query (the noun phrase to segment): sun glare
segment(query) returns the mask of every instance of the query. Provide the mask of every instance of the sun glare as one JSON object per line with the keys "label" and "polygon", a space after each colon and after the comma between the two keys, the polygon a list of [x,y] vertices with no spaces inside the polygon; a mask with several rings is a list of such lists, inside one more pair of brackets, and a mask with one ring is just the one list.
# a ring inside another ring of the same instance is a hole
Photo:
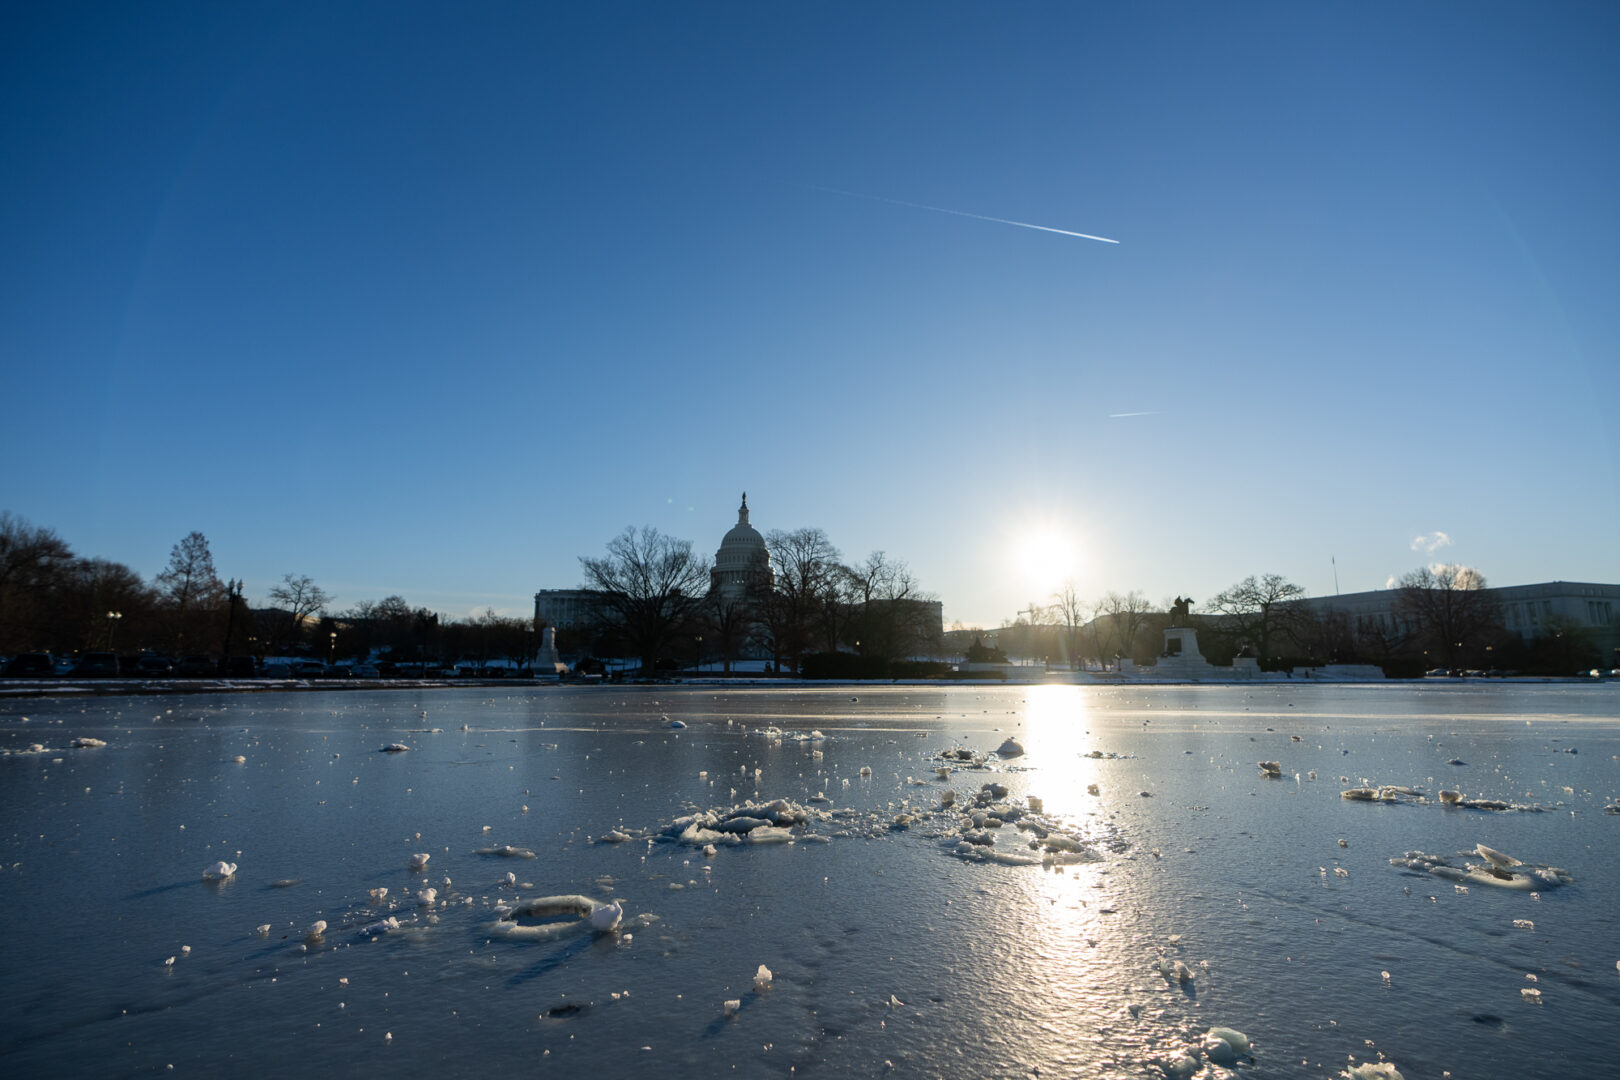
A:
{"label": "sun glare", "polygon": [[1036,593],[1041,600],[1058,588],[1065,579],[1077,576],[1076,553],[1072,543],[1066,535],[1053,529],[1042,529],[1026,533],[1019,541],[1017,547],[1017,561],[1022,586]]}

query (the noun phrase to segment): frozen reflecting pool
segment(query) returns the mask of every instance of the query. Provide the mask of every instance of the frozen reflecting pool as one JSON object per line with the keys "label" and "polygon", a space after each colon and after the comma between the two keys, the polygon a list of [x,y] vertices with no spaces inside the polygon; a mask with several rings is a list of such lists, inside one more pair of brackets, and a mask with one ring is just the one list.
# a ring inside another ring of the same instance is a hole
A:
{"label": "frozen reflecting pool", "polygon": [[1408,1077],[1610,1076],[1620,1055],[1620,814],[1620,685],[1166,687],[536,688],[33,700],[0,703],[0,894],[13,928],[0,964],[0,1059],[8,1075],[194,1073],[226,1067],[268,1077],[380,1070],[401,1077],[513,1069],[602,1076],[1160,1077],[1213,1026],[1236,1029],[1253,1045],[1231,1060],[1245,1077],[1337,1076],[1351,1062],[1390,1060]]}

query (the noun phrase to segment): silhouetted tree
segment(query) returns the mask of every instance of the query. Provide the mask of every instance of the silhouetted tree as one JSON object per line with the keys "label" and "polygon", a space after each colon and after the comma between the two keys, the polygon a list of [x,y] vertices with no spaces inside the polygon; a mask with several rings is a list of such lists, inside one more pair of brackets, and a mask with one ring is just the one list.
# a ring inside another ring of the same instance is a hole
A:
{"label": "silhouetted tree", "polygon": [[1087,620],[1089,607],[1079,594],[1074,582],[1070,579],[1065,581],[1058,591],[1053,593],[1050,614],[1061,628],[1061,638],[1065,657],[1072,667],[1079,667],[1081,662],[1081,631]]}
{"label": "silhouetted tree", "polygon": [[864,562],[840,568],[842,590],[848,610],[843,635],[863,656],[888,661],[908,656],[937,643],[939,627],[925,623],[933,618],[932,597],[922,592],[904,561],[892,559],[880,550],[872,553]]}
{"label": "silhouetted tree", "polygon": [[1108,620],[1117,652],[1120,656],[1136,659],[1138,655],[1138,637],[1148,624],[1153,608],[1140,592],[1133,590],[1125,594],[1109,591],[1098,603],[1098,616]]}
{"label": "silhouetted tree", "polygon": [[303,629],[306,619],[321,614],[330,602],[330,596],[307,575],[297,576],[289,573],[284,576],[282,584],[270,588],[268,596],[273,603],[286,610],[287,618],[284,623],[283,640],[287,646],[296,647],[301,644]]}
{"label": "silhouetted tree", "polygon": [[1397,609],[1415,620],[1425,645],[1451,666],[1458,664],[1471,649],[1483,645],[1496,626],[1496,611],[1484,595],[1485,577],[1475,569],[1452,564],[1420,568],[1401,576]]}
{"label": "silhouetted tree", "polygon": [[9,512],[0,512],[0,651],[15,652],[47,647],[41,636],[44,630],[43,622],[50,614],[48,594],[72,559],[71,549],[52,529],[34,526]]}
{"label": "silhouetted tree", "polygon": [[1289,602],[1304,598],[1305,590],[1278,574],[1268,573],[1258,578],[1251,576],[1218,594],[1205,605],[1206,613],[1220,617],[1219,630],[1223,634],[1236,639],[1237,645],[1252,644],[1258,649],[1262,663],[1273,656],[1276,639],[1282,634],[1293,630],[1301,616],[1299,607]]}
{"label": "silhouetted tree", "polygon": [[155,579],[159,595],[167,608],[167,619],[170,625],[171,652],[178,657],[187,642],[200,642],[214,638],[209,630],[219,614],[224,596],[224,586],[218,578],[206,537],[200,531],[193,531],[173,547],[167,566]]}
{"label": "silhouetted tree", "polygon": [[791,669],[797,670],[800,657],[807,651],[830,595],[836,598],[839,574],[839,552],[820,528],[802,528],[793,531],[773,530],[765,538],[774,571],[773,587],[761,596],[760,615],[779,665],[785,661]]}
{"label": "silhouetted tree", "polygon": [[661,534],[656,529],[646,525],[639,530],[631,527],[608,543],[606,558],[580,558],[586,585],[602,594],[599,610],[607,627],[621,632],[641,661],[643,675],[655,672],[658,658],[697,613],[698,602],[706,595],[710,580],[708,560],[694,554],[691,543]]}

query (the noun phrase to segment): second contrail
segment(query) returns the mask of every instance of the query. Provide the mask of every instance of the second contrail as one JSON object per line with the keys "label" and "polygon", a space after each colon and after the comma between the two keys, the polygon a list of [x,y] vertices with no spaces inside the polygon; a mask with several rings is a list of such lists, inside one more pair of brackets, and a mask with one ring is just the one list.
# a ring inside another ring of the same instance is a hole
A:
{"label": "second contrail", "polygon": [[920,209],[990,222],[998,223],[1113,244],[1121,243],[1117,240],[1096,235],[957,210],[895,199],[882,196],[817,185],[811,185],[817,190],[846,196],[866,199],[911,208]]}

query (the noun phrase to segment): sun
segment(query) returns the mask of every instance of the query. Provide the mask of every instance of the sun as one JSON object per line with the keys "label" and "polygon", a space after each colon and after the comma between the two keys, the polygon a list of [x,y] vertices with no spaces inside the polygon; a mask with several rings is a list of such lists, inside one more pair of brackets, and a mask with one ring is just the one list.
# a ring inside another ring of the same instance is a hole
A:
{"label": "sun", "polygon": [[1021,584],[1041,598],[1056,590],[1064,580],[1075,576],[1077,555],[1073,542],[1066,534],[1054,529],[1047,528],[1028,531],[1017,541],[1016,560]]}

